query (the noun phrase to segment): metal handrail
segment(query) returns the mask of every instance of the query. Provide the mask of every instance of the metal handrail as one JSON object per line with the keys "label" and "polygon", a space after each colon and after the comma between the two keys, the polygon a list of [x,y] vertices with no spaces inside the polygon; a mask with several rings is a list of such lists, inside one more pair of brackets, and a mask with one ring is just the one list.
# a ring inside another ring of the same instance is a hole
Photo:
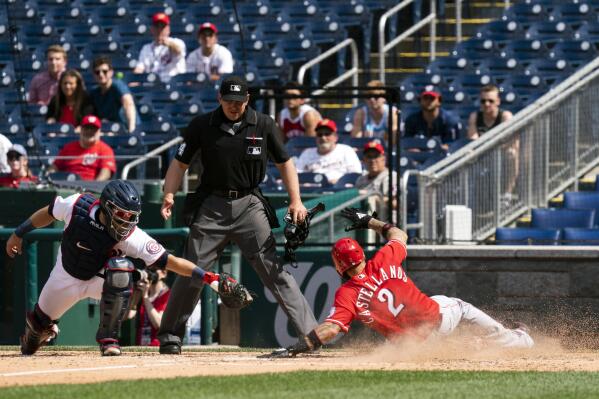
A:
{"label": "metal handrail", "polygon": [[401,42],[426,25],[430,23],[430,59],[432,62],[435,58],[436,44],[436,0],[430,0],[430,14],[395,38],[388,43],[385,43],[385,29],[388,18],[396,14],[416,0],[405,0],[383,14],[380,19],[378,28],[379,38],[379,79],[385,84],[385,55],[387,51],[395,47]]}
{"label": "metal handrail", "polygon": [[[348,70],[339,76],[324,85],[323,89],[316,90],[311,94],[316,95],[323,93],[327,88],[336,86],[346,80],[352,77],[352,85],[357,88],[358,84],[359,61],[358,50],[355,40],[351,38],[348,38],[309,61],[301,66],[298,71],[297,80],[300,85],[304,84],[305,73],[306,73],[308,69],[320,63],[325,59],[339,52],[346,47],[350,47],[352,67]],[[353,97],[352,102],[354,106],[358,106],[358,99]],[[356,90],[353,94],[357,94]]]}
{"label": "metal handrail", "polygon": [[344,208],[350,206],[355,203],[365,200],[369,197],[370,193],[364,193],[352,198],[351,199],[340,204],[333,208],[328,209],[324,212],[313,218],[311,222],[311,226],[314,226],[323,221],[328,221],[329,227],[329,242],[334,242],[334,235],[335,227],[334,218],[335,214]]}
{"label": "metal handrail", "polygon": [[152,157],[161,153],[178,144],[184,140],[181,136],[174,138],[165,143],[144,155],[125,165],[121,173],[121,179],[126,180],[129,172],[131,168],[140,164],[148,161]]}

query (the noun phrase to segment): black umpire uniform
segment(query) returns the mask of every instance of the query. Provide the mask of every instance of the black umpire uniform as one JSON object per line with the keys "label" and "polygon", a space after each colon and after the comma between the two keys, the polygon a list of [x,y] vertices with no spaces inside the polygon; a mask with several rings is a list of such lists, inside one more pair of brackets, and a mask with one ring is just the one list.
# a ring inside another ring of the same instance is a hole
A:
{"label": "black umpire uniform", "polygon": [[[291,321],[299,335],[305,335],[318,325],[314,314],[292,275],[283,269],[276,255],[275,240],[270,228],[279,226],[274,211],[257,187],[264,178],[269,158],[277,164],[285,163],[289,158],[279,138],[280,134],[272,118],[247,106],[241,120],[234,122],[227,119],[222,107],[193,119],[184,133],[184,141],[179,147],[175,160],[187,167],[195,153],[200,150],[203,172],[200,185],[194,194],[188,195],[184,211],[190,230],[184,253],[185,258],[208,270],[219,257],[227,244],[232,241],[239,247],[246,260],[251,264],[263,283],[272,293]],[[177,276],[165,311],[163,315],[158,336],[161,343],[160,353],[179,353],[187,321],[200,298],[202,286],[194,285],[190,278]],[[231,76],[222,83],[220,93],[224,100],[247,99],[247,85],[243,79]]]}

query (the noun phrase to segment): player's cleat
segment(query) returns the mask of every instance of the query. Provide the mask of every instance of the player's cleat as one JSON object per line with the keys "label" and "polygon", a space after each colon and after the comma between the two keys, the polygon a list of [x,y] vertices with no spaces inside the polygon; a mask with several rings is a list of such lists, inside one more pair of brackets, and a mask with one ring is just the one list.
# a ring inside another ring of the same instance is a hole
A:
{"label": "player's cleat", "polygon": [[160,354],[175,355],[180,355],[181,353],[181,347],[179,344],[175,343],[166,343],[160,345],[159,352]]}
{"label": "player's cleat", "polygon": [[514,329],[516,330],[520,330],[524,332],[529,335],[530,335],[530,329],[525,323],[521,322],[514,322],[515,326]]}
{"label": "player's cleat", "polygon": [[36,320],[33,312],[28,312],[26,316],[26,322],[25,333],[20,338],[21,353],[24,355],[33,355],[40,348],[56,337],[59,331],[57,325],[53,323],[46,328],[42,328]]}
{"label": "player's cleat", "polygon": [[118,340],[108,338],[100,341],[100,349],[102,356],[117,356],[121,355],[121,349]]}

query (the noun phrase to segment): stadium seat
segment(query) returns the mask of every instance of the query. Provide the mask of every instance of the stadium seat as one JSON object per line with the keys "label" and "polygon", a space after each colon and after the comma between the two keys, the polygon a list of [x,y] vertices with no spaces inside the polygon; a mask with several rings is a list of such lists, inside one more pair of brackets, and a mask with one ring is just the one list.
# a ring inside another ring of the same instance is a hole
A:
{"label": "stadium seat", "polygon": [[474,71],[473,65],[466,58],[462,57],[445,57],[437,59],[429,64],[425,69],[425,73],[430,74],[436,74],[443,75],[452,74],[473,73]]}
{"label": "stadium seat", "polygon": [[495,76],[484,74],[460,74],[455,76],[451,83],[450,83],[448,87],[449,91],[457,91],[461,90],[465,92],[469,95],[474,95],[478,96],[481,88],[485,85],[489,84],[496,83]]}
{"label": "stadium seat", "polygon": [[558,245],[558,241],[561,237],[561,229],[537,228],[496,228],[495,241],[497,245]]}
{"label": "stadium seat", "polygon": [[567,209],[591,209],[595,210],[595,217],[594,226],[599,228],[599,192],[565,192],[564,195],[564,200],[563,207]]}
{"label": "stadium seat", "polygon": [[595,246],[599,246],[599,229],[575,228],[563,228],[563,244],[566,245]]}
{"label": "stadium seat", "polygon": [[451,53],[453,57],[464,57],[472,60],[474,59],[485,58],[491,56],[499,56],[500,54],[498,47],[491,39],[472,38],[471,39],[458,43],[455,48]]}
{"label": "stadium seat", "polygon": [[564,2],[560,4],[556,4],[549,16],[549,19],[553,21],[560,21],[568,23],[578,23],[597,18],[595,13],[593,12],[592,7],[584,1],[568,3]]}
{"label": "stadium seat", "polygon": [[561,80],[575,71],[572,66],[566,59],[539,59],[531,62],[527,67],[525,73],[529,75],[537,75],[543,78],[550,84]]}
{"label": "stadium seat", "polygon": [[573,38],[577,40],[587,40],[591,42],[595,43],[599,42],[599,21],[593,21],[591,22],[586,22],[581,25],[575,32]]}
{"label": "stadium seat", "polygon": [[502,56],[505,57],[514,58],[520,62],[528,60],[543,58],[547,56],[549,51],[546,45],[541,40],[535,39],[519,39],[508,42],[502,51]]}
{"label": "stadium seat", "polygon": [[542,228],[562,228],[569,227],[592,228],[595,220],[595,210],[553,209],[541,208],[532,209],[531,227]]}
{"label": "stadium seat", "polygon": [[512,75],[506,78],[500,87],[504,88],[502,94],[503,98],[509,92],[506,88],[512,88],[517,93],[524,95],[534,93],[544,94],[548,89],[547,84],[544,79],[537,75],[523,75]]}
{"label": "stadium seat", "polygon": [[527,30],[525,34],[525,38],[530,39],[537,39],[547,43],[555,43],[561,40],[573,39],[574,33],[569,25],[562,21],[546,21],[544,22],[537,22],[532,24]]}
{"label": "stadium seat", "polygon": [[551,58],[568,60],[570,62],[576,67],[591,61],[598,56],[597,50],[593,44],[586,40],[582,40],[578,41],[563,41],[558,43],[551,49],[550,54]]}
{"label": "stadium seat", "polygon": [[437,139],[424,137],[425,136],[417,136],[415,137],[402,137],[400,141],[401,149],[404,150],[415,149],[420,151],[433,152],[442,152],[441,143]]}
{"label": "stadium seat", "polygon": [[308,172],[299,172],[298,175],[299,182],[302,192],[319,192],[328,189],[332,189],[331,185],[327,179],[326,175],[320,173]]}
{"label": "stadium seat", "polygon": [[342,190],[352,188],[354,187],[357,180],[361,175],[360,173],[349,173],[344,175],[338,180],[333,185],[333,189],[338,190]]}
{"label": "stadium seat", "polygon": [[515,21],[500,20],[498,21],[494,21],[482,26],[479,30],[476,35],[477,38],[489,39],[495,42],[508,42],[522,37],[524,33],[521,26]]}
{"label": "stadium seat", "polygon": [[548,19],[548,15],[547,11],[544,6],[535,2],[530,3],[518,3],[514,4],[504,12],[502,19],[507,21],[512,20],[523,24],[527,23],[531,23],[539,21],[545,21]]}
{"label": "stadium seat", "polygon": [[491,76],[495,79],[505,79],[514,74],[524,74],[524,67],[516,58],[510,57],[493,57],[480,60],[480,62],[477,68],[478,74]]}

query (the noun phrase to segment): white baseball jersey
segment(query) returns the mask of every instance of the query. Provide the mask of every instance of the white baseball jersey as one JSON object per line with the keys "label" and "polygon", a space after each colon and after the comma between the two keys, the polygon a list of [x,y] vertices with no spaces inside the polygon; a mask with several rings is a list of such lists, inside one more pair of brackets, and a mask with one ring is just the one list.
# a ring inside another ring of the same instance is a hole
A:
{"label": "white baseball jersey", "polygon": [[317,152],[317,148],[308,148],[303,151],[297,161],[296,166],[298,173],[307,172],[321,173],[325,175],[330,182],[334,183],[342,176],[348,173],[362,173],[362,165],[356,153],[352,147],[344,144],[336,144],[335,149],[327,154],[322,155]]}
{"label": "white baseball jersey", "polygon": [[[72,276],[65,271],[62,264],[62,253],[59,247],[56,263],[47,281],[42,290],[38,303],[43,312],[54,320],[58,319],[70,308],[81,299],[86,298],[100,299],[104,278],[98,276],[86,281],[80,280]],[[162,246],[141,229],[136,227],[128,237],[114,246],[112,256],[128,256],[141,259],[148,265],[154,264],[166,251]],[[65,198],[59,196],[55,197],[52,214],[55,219],[65,222],[65,230],[68,226],[73,212],[73,207],[80,194],[75,194]],[[90,214],[93,218],[100,208],[99,202],[91,207]]]}
{"label": "white baseball jersey", "polygon": [[234,65],[234,61],[231,52],[226,47],[216,44],[214,50],[210,56],[203,55],[201,47],[191,52],[187,58],[186,65],[187,72],[204,73],[209,74],[220,74],[218,75],[233,73]]}
{"label": "white baseball jersey", "polygon": [[168,82],[172,76],[186,72],[185,55],[186,57],[186,47],[184,42],[180,39],[170,37],[169,39],[175,42],[182,50],[180,54],[176,55],[165,45],[158,45],[154,42],[146,44],[141,49],[138,61],[138,66],[142,65],[146,73],[152,72],[157,74],[162,82]]}

